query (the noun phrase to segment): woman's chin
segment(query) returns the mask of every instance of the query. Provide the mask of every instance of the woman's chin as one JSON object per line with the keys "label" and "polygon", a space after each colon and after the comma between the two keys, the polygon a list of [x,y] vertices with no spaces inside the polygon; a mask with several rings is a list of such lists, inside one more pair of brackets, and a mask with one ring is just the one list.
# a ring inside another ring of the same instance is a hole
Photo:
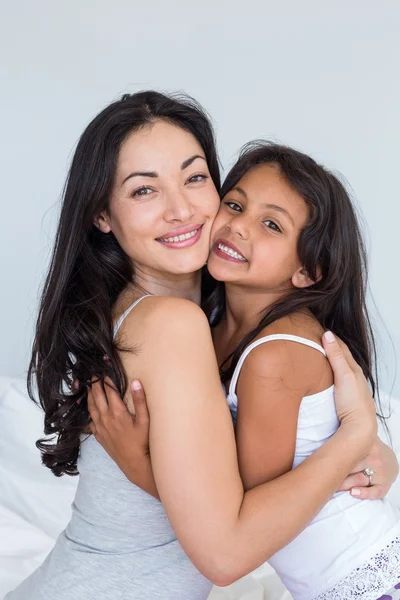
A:
{"label": "woman's chin", "polygon": [[173,262],[166,267],[166,272],[170,272],[171,274],[180,275],[195,273],[199,271],[203,268],[206,263],[207,259],[207,255],[205,253],[204,256],[192,257],[184,257]]}

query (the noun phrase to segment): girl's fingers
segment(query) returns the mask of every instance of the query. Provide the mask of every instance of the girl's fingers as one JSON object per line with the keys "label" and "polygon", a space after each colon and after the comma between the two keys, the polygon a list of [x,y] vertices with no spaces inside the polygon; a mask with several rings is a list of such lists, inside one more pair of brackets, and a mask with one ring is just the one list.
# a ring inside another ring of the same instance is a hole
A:
{"label": "girl's fingers", "polygon": [[140,381],[134,380],[131,384],[130,388],[131,392],[132,400],[134,405],[135,411],[135,419],[137,424],[142,425],[147,425],[149,422],[149,415],[145,393]]}
{"label": "girl's fingers", "polygon": [[127,409],[120,395],[120,394],[112,380],[107,376],[104,380],[104,387],[107,399],[108,405],[110,410],[114,415],[118,415],[126,413]]}
{"label": "girl's fingers", "polygon": [[93,398],[93,403],[99,414],[101,416],[107,413],[108,409],[108,403],[106,394],[104,390],[101,382],[92,378],[92,383],[91,390]]}
{"label": "girl's fingers", "polygon": [[89,423],[89,428],[92,434],[96,437],[97,431],[97,430],[96,426],[94,422],[90,422],[92,423]]}
{"label": "girl's fingers", "polygon": [[98,423],[100,417],[99,414],[98,410],[94,401],[92,390],[93,389],[89,388],[88,393],[87,400],[89,413],[93,422]]}

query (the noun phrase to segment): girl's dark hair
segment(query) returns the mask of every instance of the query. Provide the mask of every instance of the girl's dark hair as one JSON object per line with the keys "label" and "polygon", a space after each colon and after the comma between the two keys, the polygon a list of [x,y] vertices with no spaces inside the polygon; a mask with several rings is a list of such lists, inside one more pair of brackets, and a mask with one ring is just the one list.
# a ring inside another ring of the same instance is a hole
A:
{"label": "girl's dark hair", "polygon": [[[322,277],[318,282],[308,288],[294,289],[264,312],[257,327],[247,334],[223,365],[232,357],[229,368],[221,370],[223,381],[229,381],[241,355],[250,342],[266,327],[278,319],[302,309],[309,309],[325,329],[334,331],[348,346],[353,356],[362,369],[371,386],[373,394],[381,410],[377,386],[376,351],[372,329],[366,306],[367,266],[366,254],[360,230],[352,203],[344,186],[335,175],[306,155],[291,148],[266,141],[254,141],[244,146],[238,160],[227,176],[222,186],[221,197],[229,193],[249,170],[260,164],[271,164],[277,167],[284,178],[304,199],[309,209],[309,220],[299,236],[297,249],[299,258],[311,278],[316,282],[319,271]],[[208,301],[209,311],[214,311],[213,326],[224,317],[225,301],[225,292],[223,283],[218,283]]]}
{"label": "girl's dark hair", "polygon": [[169,96],[153,91],[145,91],[131,95],[126,94],[103,110],[88,126],[79,140],[72,162],[65,187],[61,212],[54,248],[41,300],[28,376],[28,392],[34,401],[36,390],[45,413],[45,434],[55,434],[55,438],[38,440],[37,447],[42,451],[42,461],[56,475],[77,474],[77,461],[80,445],[80,436],[88,426],[87,387],[93,377],[103,380],[105,376],[110,376],[123,396],[126,388],[126,377],[112,334],[112,307],[121,292],[134,277],[132,264],[112,233],[104,234],[94,225],[94,219],[108,206],[113,186],[120,147],[129,134],[153,122],[162,120],[175,125],[192,134],[203,148],[213,182],[219,191],[220,185],[220,173],[213,130],[209,118],[199,104],[187,96]]}

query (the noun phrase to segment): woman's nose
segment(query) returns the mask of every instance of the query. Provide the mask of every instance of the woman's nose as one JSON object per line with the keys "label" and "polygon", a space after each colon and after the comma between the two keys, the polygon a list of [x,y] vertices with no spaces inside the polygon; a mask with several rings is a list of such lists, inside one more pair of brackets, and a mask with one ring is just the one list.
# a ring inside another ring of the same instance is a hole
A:
{"label": "woman's nose", "polygon": [[176,191],[170,195],[168,199],[165,217],[167,221],[173,221],[186,222],[190,220],[194,214],[194,208],[192,204],[185,194],[181,192]]}

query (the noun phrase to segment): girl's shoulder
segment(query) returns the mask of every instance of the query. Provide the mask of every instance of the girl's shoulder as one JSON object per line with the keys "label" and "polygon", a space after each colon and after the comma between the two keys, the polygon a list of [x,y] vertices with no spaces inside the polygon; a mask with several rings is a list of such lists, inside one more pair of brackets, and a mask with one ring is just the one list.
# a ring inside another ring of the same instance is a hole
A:
{"label": "girl's shoulder", "polygon": [[313,394],[332,385],[333,377],[329,363],[323,353],[319,351],[312,345],[307,345],[291,339],[277,337],[283,335],[310,341],[321,347],[324,330],[312,314],[298,312],[282,318],[262,330],[254,341],[259,341],[270,336],[277,336],[254,347],[246,358],[247,368],[243,371],[244,376],[258,373],[260,377],[271,378],[285,382],[288,387],[295,385],[304,390],[304,394]]}
{"label": "girl's shoulder", "polygon": [[293,313],[275,321],[270,325],[264,328],[257,338],[265,337],[271,335],[276,335],[283,334],[298,337],[309,340],[322,346],[322,336],[324,332],[324,329],[312,313],[303,311]]}

